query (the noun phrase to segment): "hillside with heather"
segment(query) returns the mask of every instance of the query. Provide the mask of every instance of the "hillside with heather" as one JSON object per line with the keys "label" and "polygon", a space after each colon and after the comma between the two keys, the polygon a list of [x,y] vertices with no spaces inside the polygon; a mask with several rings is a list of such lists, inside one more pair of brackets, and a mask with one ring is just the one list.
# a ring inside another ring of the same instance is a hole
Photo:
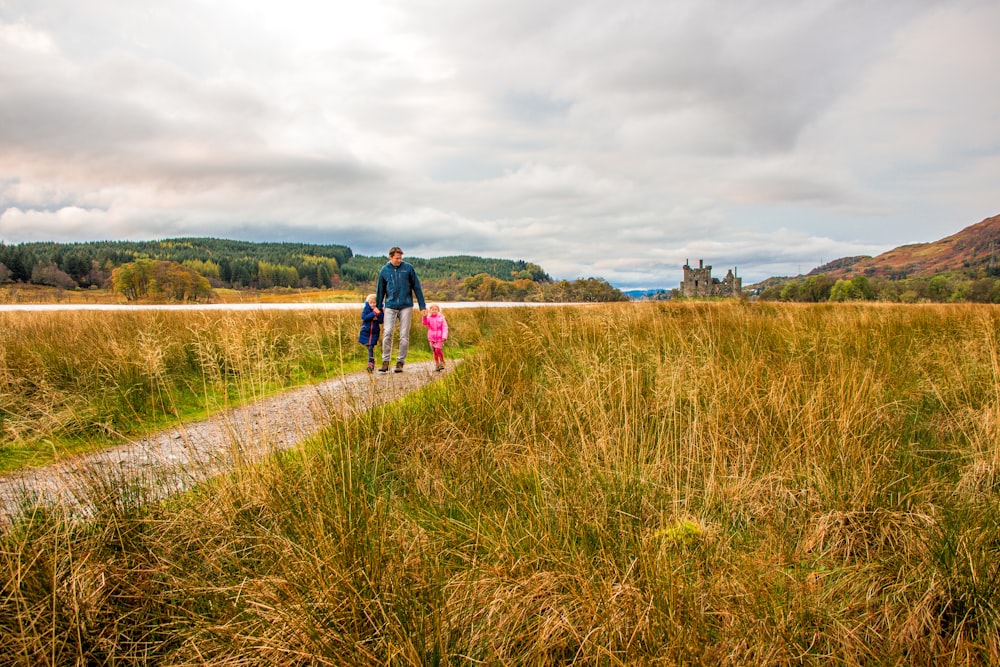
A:
{"label": "hillside with heather", "polygon": [[896,279],[923,276],[931,276],[952,272],[965,273],[969,278],[1000,274],[1000,214],[967,227],[957,233],[934,242],[903,245],[874,257],[861,256],[838,259],[810,271],[808,275],[824,274],[832,278],[846,278],[858,275]]}
{"label": "hillside with heather", "polygon": [[809,302],[840,301],[878,301],[912,303],[951,302],[1000,303],[1000,258],[997,253],[1000,242],[1000,214],[969,226],[957,233],[934,242],[904,245],[874,257],[866,256],[844,257],[817,267],[804,276],[786,277],[772,277],[746,289],[762,300]]}

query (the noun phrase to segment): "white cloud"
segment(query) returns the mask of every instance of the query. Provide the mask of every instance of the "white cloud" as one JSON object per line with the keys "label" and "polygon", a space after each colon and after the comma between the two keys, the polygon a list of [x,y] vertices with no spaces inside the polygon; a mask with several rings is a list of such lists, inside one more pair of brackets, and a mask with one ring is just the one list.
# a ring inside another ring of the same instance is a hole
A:
{"label": "white cloud", "polygon": [[204,235],[346,243],[362,254],[381,254],[393,243],[418,256],[473,254],[533,260],[557,277],[602,276],[619,285],[676,286],[684,259],[740,268],[747,281],[808,269],[842,255],[876,252],[904,242],[935,240],[997,212],[994,191],[1000,156],[1000,90],[991,84],[999,53],[1000,8],[987,1],[885,3],[688,0],[574,0],[455,3],[427,0],[315,3],[295,0],[283,3],[181,0],[167,5],[59,0],[8,0],[0,5],[0,238],[6,242]]}
{"label": "white cloud", "polygon": [[71,237],[79,235],[87,236],[97,226],[101,226],[107,223],[107,211],[81,208],[76,206],[67,206],[54,210],[30,210],[24,211],[15,207],[9,207],[0,214],[0,228],[27,241],[44,241],[62,237],[66,235]]}
{"label": "white cloud", "polygon": [[50,36],[44,32],[36,30],[22,23],[8,23],[0,22],[0,43],[5,47],[20,50],[25,52],[48,53],[54,50],[53,42]]}

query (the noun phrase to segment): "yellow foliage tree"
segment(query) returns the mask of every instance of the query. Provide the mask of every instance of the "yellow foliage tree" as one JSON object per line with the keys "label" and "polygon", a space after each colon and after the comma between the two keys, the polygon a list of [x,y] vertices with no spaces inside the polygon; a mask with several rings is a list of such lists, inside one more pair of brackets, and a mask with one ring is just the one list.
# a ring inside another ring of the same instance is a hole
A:
{"label": "yellow foliage tree", "polygon": [[155,269],[156,261],[148,259],[139,259],[113,269],[111,277],[112,287],[114,291],[123,295],[130,301],[146,298],[149,294]]}
{"label": "yellow foliage tree", "polygon": [[200,300],[212,296],[212,291],[208,280],[193,269],[172,261],[158,261],[147,259],[139,259],[114,269],[111,279],[114,291],[123,295],[127,300],[132,301],[148,298],[176,301]]}

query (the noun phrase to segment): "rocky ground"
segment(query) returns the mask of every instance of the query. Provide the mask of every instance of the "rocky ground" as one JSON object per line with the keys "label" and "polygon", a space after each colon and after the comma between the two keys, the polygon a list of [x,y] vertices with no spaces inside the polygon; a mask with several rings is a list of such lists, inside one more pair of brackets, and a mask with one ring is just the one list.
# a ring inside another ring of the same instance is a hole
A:
{"label": "rocky ground", "polygon": [[120,446],[49,465],[0,477],[0,524],[40,503],[57,504],[71,512],[86,514],[96,498],[107,494],[140,493],[144,499],[150,500],[186,489],[213,476],[232,470],[236,465],[253,461],[275,450],[286,449],[319,431],[333,413],[361,412],[398,398],[450,373],[455,367],[451,361],[443,372],[435,372],[433,361],[408,364],[404,373],[370,374],[364,371],[289,391],[220,413],[204,421],[188,423],[141,438]]}

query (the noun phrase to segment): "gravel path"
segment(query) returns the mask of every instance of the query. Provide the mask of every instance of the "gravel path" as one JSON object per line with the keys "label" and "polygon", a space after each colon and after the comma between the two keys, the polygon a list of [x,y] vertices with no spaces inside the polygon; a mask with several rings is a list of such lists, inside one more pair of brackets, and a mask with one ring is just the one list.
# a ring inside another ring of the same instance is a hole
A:
{"label": "gravel path", "polygon": [[147,436],[117,447],[80,456],[69,460],[0,477],[0,525],[39,503],[57,503],[72,513],[87,514],[94,499],[101,496],[140,493],[145,501],[161,498],[233,469],[237,463],[252,462],[273,451],[289,448],[322,428],[334,412],[345,414],[360,412],[394,400],[451,372],[455,363],[449,361],[444,372],[435,372],[433,361],[407,364],[405,373],[371,374],[363,371],[292,390],[223,412],[203,421],[188,423]]}

